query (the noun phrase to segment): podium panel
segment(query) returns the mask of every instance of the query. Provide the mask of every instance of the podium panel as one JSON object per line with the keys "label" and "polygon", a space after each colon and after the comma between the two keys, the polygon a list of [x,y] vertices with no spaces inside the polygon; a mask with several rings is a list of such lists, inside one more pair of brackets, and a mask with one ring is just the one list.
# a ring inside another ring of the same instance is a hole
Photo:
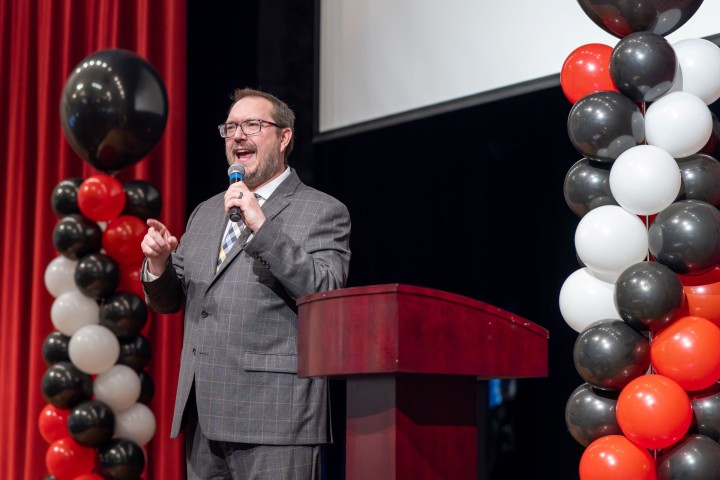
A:
{"label": "podium panel", "polygon": [[310,295],[298,300],[298,374],[303,377],[324,376],[345,378],[347,382],[346,453],[346,478],[383,480],[416,479],[476,479],[478,471],[484,471],[477,458],[478,418],[477,379],[545,377],[548,369],[548,331],[519,316],[482,302],[446,292],[401,284],[388,284],[344,289]]}

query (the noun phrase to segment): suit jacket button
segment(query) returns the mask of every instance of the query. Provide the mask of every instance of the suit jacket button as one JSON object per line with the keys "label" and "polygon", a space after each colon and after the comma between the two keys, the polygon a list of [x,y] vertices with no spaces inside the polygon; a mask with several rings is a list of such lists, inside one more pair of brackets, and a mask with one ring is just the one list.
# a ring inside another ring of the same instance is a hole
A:
{"label": "suit jacket button", "polygon": [[203,318],[207,318],[208,316],[208,312],[203,310],[201,313],[201,317]]}
{"label": "suit jacket button", "polygon": [[193,355],[196,355],[196,348],[193,348],[192,351]]}

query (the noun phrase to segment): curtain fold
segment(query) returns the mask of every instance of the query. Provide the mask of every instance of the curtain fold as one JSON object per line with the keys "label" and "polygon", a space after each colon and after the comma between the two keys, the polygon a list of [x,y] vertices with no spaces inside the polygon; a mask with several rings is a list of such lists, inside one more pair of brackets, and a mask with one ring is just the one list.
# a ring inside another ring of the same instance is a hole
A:
{"label": "curtain fold", "polygon": [[[169,95],[169,118],[161,141],[142,161],[118,173],[119,180],[145,179],[157,187],[164,201],[160,219],[179,235],[185,228],[186,3],[173,0],[0,0],[0,152],[3,189],[0,222],[0,376],[0,478],[36,480],[46,477],[45,455],[49,446],[38,432],[38,417],[46,402],[42,397],[41,380],[46,368],[42,355],[43,340],[54,328],[49,317],[53,299],[44,285],[45,267],[57,256],[51,237],[57,219],[50,206],[53,187],[68,177],[88,177],[97,173],[70,148],[62,133],[59,110],[62,89],[73,68],[85,57],[99,50],[114,48],[129,49],[147,60],[160,74]],[[183,321],[178,315],[151,316],[148,335],[152,348],[152,359],[146,369],[155,383],[155,394],[150,406],[157,420],[156,434],[146,448],[148,461],[143,478],[156,480],[184,478],[183,441],[169,439]]]}

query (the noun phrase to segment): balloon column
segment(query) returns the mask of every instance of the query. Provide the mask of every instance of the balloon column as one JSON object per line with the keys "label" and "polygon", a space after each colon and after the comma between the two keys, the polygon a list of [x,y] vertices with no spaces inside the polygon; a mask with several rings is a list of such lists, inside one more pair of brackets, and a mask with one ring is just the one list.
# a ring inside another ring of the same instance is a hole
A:
{"label": "balloon column", "polygon": [[663,37],[682,26],[699,8],[702,0],[647,0],[642,2],[577,0],[581,7],[597,25],[620,39],[614,47],[596,44],[580,46],[567,57],[560,76],[563,91],[572,104],[567,124],[570,141],[583,157],[570,168],[564,181],[564,195],[569,208],[581,218],[575,233],[575,247],[582,266],[565,280],[558,298],[563,319],[578,333],[573,352],[574,364],[584,383],[573,392],[566,405],[565,421],[573,438],[586,448],[579,463],[580,479],[645,479],[718,478],[720,459],[720,239],[720,175],[718,122],[707,106],[720,98],[720,47],[705,39],[690,39],[671,44]]}
{"label": "balloon column", "polygon": [[42,392],[47,404],[40,414],[38,424],[41,435],[50,445],[44,458],[49,474],[57,480],[98,479],[129,480],[140,478],[146,462],[143,448],[155,434],[156,419],[148,405],[155,391],[152,379],[145,370],[151,354],[147,338],[148,312],[138,274],[143,257],[140,242],[146,231],[145,220],[160,215],[161,199],[158,190],[145,180],[135,180],[122,183],[113,174],[141,160],[161,138],[167,118],[167,97],[163,83],[154,69],[136,54],[122,50],[104,50],[87,57],[75,69],[66,81],[61,100],[61,121],[67,141],[81,157],[99,172],[87,178],[67,178],[54,187],[51,198],[52,209],[59,219],[53,231],[53,243],[59,255],[47,265],[44,278],[47,289],[55,299],[51,308],[51,320],[55,330],[46,337],[41,350],[47,369],[42,379]]}

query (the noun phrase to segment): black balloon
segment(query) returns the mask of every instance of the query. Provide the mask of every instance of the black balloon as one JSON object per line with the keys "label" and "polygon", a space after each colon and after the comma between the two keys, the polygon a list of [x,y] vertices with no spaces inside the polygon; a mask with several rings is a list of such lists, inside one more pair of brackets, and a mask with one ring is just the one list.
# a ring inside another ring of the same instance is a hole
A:
{"label": "black balloon", "polygon": [[674,49],[662,36],[647,32],[638,32],[627,36],[618,42],[612,53],[610,63],[610,73],[615,85],[621,93],[634,100],[651,102],[655,100],[669,91],[674,81],[677,67],[677,59]]}
{"label": "black balloon", "polygon": [[124,339],[120,341],[120,355],[117,363],[129,366],[137,372],[142,371],[147,365],[151,358],[151,347],[149,341],[142,335],[138,335],[129,339]]}
{"label": "black balloon", "polygon": [[130,440],[118,438],[99,448],[98,452],[97,471],[103,478],[111,480],[137,480],[142,473],[145,466],[145,458],[140,446]]}
{"label": "black balloon", "polygon": [[49,366],[56,363],[65,361],[68,362],[70,361],[68,349],[70,337],[64,335],[58,331],[53,331],[45,339],[42,346],[42,354],[45,364]]}
{"label": "black balloon", "polygon": [[71,408],[83,401],[90,399],[93,393],[93,386],[91,377],[78,369],[70,362],[59,362],[49,367],[44,374],[41,383],[41,390],[46,401],[56,407],[66,409]]}
{"label": "black balloon", "polygon": [[691,402],[694,419],[691,431],[708,437],[720,443],[720,384],[715,384],[714,386],[702,391],[692,393],[691,398]]}
{"label": "black balloon", "polygon": [[608,390],[620,390],[633,380],[645,374],[650,364],[650,348],[648,340],[639,332],[621,320],[603,320],[590,325],[580,333],[575,342],[573,356],[576,370],[586,382],[598,388]]}
{"label": "black balloon", "polygon": [[707,437],[700,435],[693,435],[685,438],[667,450],[662,452],[656,460],[656,475],[658,480],[678,480],[682,479],[705,480],[720,480],[720,444]]}
{"label": "black balloon", "polygon": [[132,180],[123,184],[123,189],[126,195],[126,201],[123,214],[136,216],[144,220],[151,218],[158,218],[160,214],[162,206],[162,200],[158,189],[150,183],[142,180]]}
{"label": "black balloon", "polygon": [[716,159],[720,159],[720,122],[715,114],[711,112],[713,127],[711,135],[707,143],[698,153],[705,154],[710,156]]}
{"label": "black balloon", "polygon": [[166,90],[159,74],[148,62],[133,52],[117,49],[97,51],[80,62],[73,71],[65,83],[60,102],[60,117],[65,136],[76,153],[95,168],[107,173],[114,173],[141,160],[157,144],[165,129],[168,111],[168,100]]}
{"label": "black balloon", "polygon": [[114,292],[118,285],[120,280],[119,267],[109,256],[98,253],[91,253],[81,258],[78,262],[74,276],[75,281],[80,291],[87,296],[97,299],[105,297]]}
{"label": "black balloon", "polygon": [[631,326],[640,330],[647,330],[656,331],[671,323],[683,305],[684,299],[684,291],[682,283],[675,273],[666,266],[657,262],[649,262],[645,261],[632,265],[622,272],[617,279],[614,294],[614,301],[621,318]]}
{"label": "black balloon", "polygon": [[618,92],[610,91],[602,91],[589,94],[577,101],[570,111],[567,123],[568,131],[571,142],[576,149],[587,158],[603,162],[612,162],[625,151],[642,143],[645,136],[644,118],[638,106],[631,100]]}
{"label": "black balloon", "polygon": [[566,175],[564,183],[564,196],[567,204],[574,213],[581,217],[591,210],[600,206],[617,204],[611,192],[609,182],[610,164],[597,162],[584,158],[575,163],[570,169]]}
{"label": "black balloon", "polygon": [[132,337],[140,333],[146,322],[147,318],[147,307],[144,301],[134,293],[123,291],[112,294],[108,297],[100,307],[100,324],[108,328],[119,338],[123,339]]}
{"label": "black balloon", "polygon": [[67,424],[69,433],[76,442],[82,445],[90,447],[97,447],[102,445],[112,439],[115,428],[115,414],[108,405],[100,401],[95,400],[91,400],[80,403],[73,408],[68,417]]}
{"label": "black balloon", "polygon": [[140,371],[138,374],[140,379],[141,385],[141,392],[139,397],[138,402],[148,405],[151,401],[154,395],[155,391],[155,386],[153,381],[151,377],[147,371]]}
{"label": "black balloon", "polygon": [[76,260],[85,255],[90,253],[99,251],[102,245],[102,232],[98,224],[90,220],[79,214],[71,214],[60,219],[53,229],[53,243],[57,251],[64,256],[73,260]]}
{"label": "black balloon", "polygon": [[592,21],[605,31],[617,37],[621,38],[634,32],[649,31],[659,35],[668,35],[682,26],[690,19],[702,4],[702,0],[577,0],[580,6]]}
{"label": "black balloon", "polygon": [[616,408],[618,393],[599,390],[594,388],[590,384],[586,383],[575,389],[567,401],[565,412],[565,420],[569,431],[575,440],[583,446],[587,446],[595,440],[608,435],[623,435],[616,418]]}
{"label": "black balloon", "polygon": [[81,214],[77,202],[78,188],[84,180],[81,178],[68,178],[60,182],[53,190],[51,197],[51,206],[55,214],[60,217],[72,214]]}
{"label": "black balloon", "polygon": [[720,205],[720,162],[714,158],[710,156],[702,154],[695,154],[688,157],[677,160],[682,176],[682,186],[677,200],[693,199],[703,201],[716,206]]}
{"label": "black balloon", "polygon": [[677,273],[685,275],[701,274],[716,266],[720,261],[720,213],[717,208],[705,202],[694,200],[684,200],[672,204],[657,215],[648,232],[649,248],[652,254],[658,261]]}

